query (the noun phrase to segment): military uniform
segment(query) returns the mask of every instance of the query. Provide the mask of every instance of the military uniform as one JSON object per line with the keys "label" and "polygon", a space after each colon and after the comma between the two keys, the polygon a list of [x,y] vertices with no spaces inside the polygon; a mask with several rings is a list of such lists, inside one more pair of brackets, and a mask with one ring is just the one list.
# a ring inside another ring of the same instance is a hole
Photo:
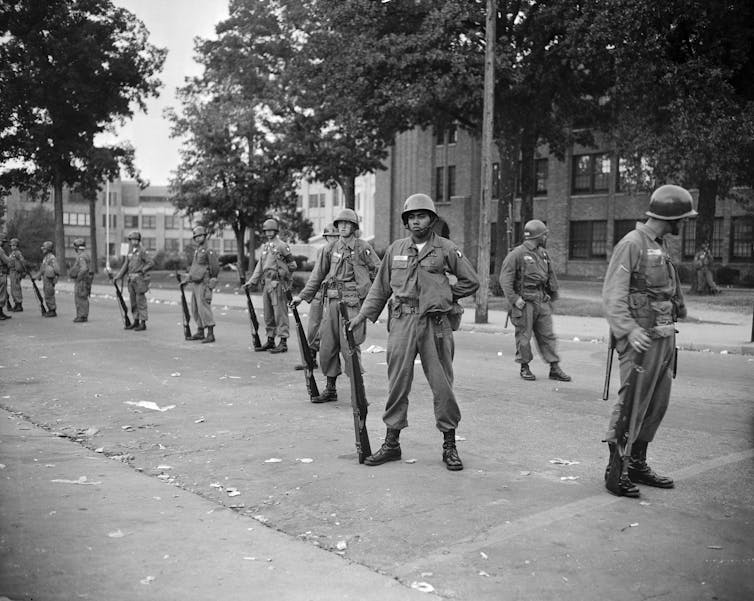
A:
{"label": "military uniform", "polygon": [[121,279],[127,276],[127,283],[132,314],[137,322],[133,329],[144,329],[139,326],[148,320],[148,307],[146,295],[149,289],[150,278],[149,271],[154,267],[154,261],[140,243],[136,245],[132,245],[120,269],[113,279]]}
{"label": "military uniform", "polygon": [[[460,325],[460,308],[454,301],[474,293],[480,285],[476,272],[454,243],[433,233],[420,252],[410,237],[393,242],[387,250],[374,282],[359,312],[372,321],[376,321],[388,301],[389,305],[387,355],[389,392],[383,419],[388,429],[399,430],[407,427],[408,398],[414,375],[414,360],[419,353],[424,372],[433,394],[436,427],[443,432],[455,429],[461,418],[460,410],[453,390],[453,369],[454,343],[452,331]],[[456,283],[450,284],[447,272],[457,277]]]}
{"label": "military uniform", "polygon": [[711,294],[718,294],[719,290],[714,281],[712,270],[713,259],[712,254],[706,245],[700,251],[696,253],[694,260],[694,264],[696,272],[696,292],[700,294],[708,293]]}
{"label": "military uniform", "polygon": [[52,252],[48,252],[42,259],[38,279],[42,280],[44,301],[47,308],[47,312],[44,316],[56,317],[56,292],[55,287],[60,274],[59,266],[56,257]]}
{"label": "military uniform", "polygon": [[76,259],[69,271],[69,275],[74,281],[74,300],[76,311],[76,315],[75,322],[85,322],[88,320],[89,308],[89,300],[91,293],[91,289],[93,278],[93,269],[90,253],[84,248],[78,245]]}
{"label": "military uniform", "polygon": [[188,276],[192,286],[192,297],[191,301],[192,315],[198,328],[214,327],[215,322],[211,306],[213,291],[219,271],[219,260],[216,253],[211,249],[207,248],[205,244],[201,244],[195,249]]}
{"label": "military uniform", "polygon": [[12,311],[23,311],[23,295],[21,282],[26,273],[26,264],[22,253],[16,244],[14,247],[13,242],[9,256],[10,291],[13,302]]}
{"label": "military uniform", "polygon": [[[533,359],[531,343],[532,335],[536,339],[538,348],[544,360],[551,364],[559,362],[560,359],[556,349],[557,345],[553,327],[551,298],[557,294],[558,284],[549,256],[544,248],[538,246],[536,241],[526,240],[510,252],[505,258],[499,279],[503,291],[510,304],[510,319],[515,328],[516,362],[526,365]],[[520,297],[527,303],[522,310],[514,304]]]}
{"label": "military uniform", "polygon": [[[321,287],[323,294],[323,315],[320,327],[320,365],[322,372],[329,380],[342,374],[340,351],[345,353],[348,347],[338,306],[340,300],[344,301],[348,309],[349,317],[357,314],[364,298],[367,294],[380,264],[379,259],[370,244],[360,239],[352,236],[348,239],[340,238],[327,246],[317,262],[304,288],[300,294],[301,299],[310,302]],[[359,345],[364,341],[366,333],[366,323],[353,332],[356,345],[356,352],[360,355]],[[345,361],[346,374],[350,378],[351,365],[349,361]]]}
{"label": "military uniform", "polygon": [[10,316],[4,314],[4,309],[8,300],[8,292],[7,288],[8,276],[11,261],[9,256],[6,253],[0,244],[0,320],[4,320],[10,318]]}
{"label": "military uniform", "polygon": [[288,245],[276,236],[263,244],[261,250],[261,256],[249,281],[249,285],[256,285],[260,280],[264,280],[263,297],[263,303],[264,319],[269,348],[271,340],[278,336],[284,340],[288,338],[290,331],[286,292],[291,288],[291,274],[296,268],[296,263],[292,256]]}

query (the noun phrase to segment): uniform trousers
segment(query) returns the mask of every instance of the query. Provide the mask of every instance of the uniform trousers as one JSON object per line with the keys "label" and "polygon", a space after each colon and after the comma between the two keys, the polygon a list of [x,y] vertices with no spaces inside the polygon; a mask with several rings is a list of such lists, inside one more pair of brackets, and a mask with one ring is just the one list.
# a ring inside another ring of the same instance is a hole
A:
{"label": "uniform trousers", "polygon": [[388,381],[389,389],[383,420],[387,427],[393,429],[402,429],[408,426],[407,416],[410,392],[414,376],[414,363],[416,356],[420,356],[423,370],[432,392],[436,427],[443,432],[455,429],[462,416],[453,389],[453,371],[454,341],[451,327],[446,314],[432,314],[420,316],[416,313],[404,312],[397,316],[391,316],[387,346]]}
{"label": "uniform trousers", "polygon": [[74,282],[74,300],[76,311],[76,316],[79,317],[88,318],[89,310],[89,300],[91,292],[91,279],[77,280]]}
{"label": "uniform trousers", "polygon": [[637,441],[652,442],[659,426],[663,419],[669,404],[672,380],[672,371],[675,348],[675,334],[667,337],[653,339],[649,348],[644,354],[641,367],[632,390],[627,390],[626,381],[634,368],[638,353],[628,342],[628,337],[618,339],[616,347],[619,355],[621,386],[618,395],[618,400],[612,412],[605,441],[616,442],[614,430],[623,404],[627,402],[634,402],[634,408],[629,426],[629,444]]}
{"label": "uniform trousers", "polygon": [[148,284],[141,275],[128,276],[128,288],[131,310],[135,319],[146,322],[148,318],[148,306],[146,298],[146,292],[148,288]]}
{"label": "uniform trousers", "polygon": [[21,304],[23,300],[23,296],[21,284],[22,279],[24,274],[20,272],[15,270],[10,270],[10,291],[12,299],[16,304]]}
{"label": "uniform trousers", "polygon": [[216,325],[211,307],[211,303],[213,295],[212,290],[205,281],[191,283],[192,290],[191,305],[192,316],[198,328],[203,328]]}
{"label": "uniform trousers", "polygon": [[0,309],[4,310],[8,298],[7,273],[0,273]]}
{"label": "uniform trousers", "polygon": [[42,278],[43,290],[43,294],[46,307],[48,311],[56,311],[56,299],[55,290],[56,278],[51,278],[44,276]]}
{"label": "uniform trousers", "polygon": [[556,338],[553,327],[552,310],[550,302],[546,302],[538,300],[533,301],[527,300],[524,309],[519,309],[514,306],[510,313],[511,320],[515,328],[516,357],[514,361],[524,364],[529,364],[533,360],[532,344],[532,337],[536,338],[537,346],[542,357],[547,363],[559,362],[559,357],[556,351]]}
{"label": "uniform trousers", "polygon": [[[345,373],[350,379],[351,373],[351,363],[348,351],[348,346],[342,319],[339,309],[339,298],[324,298],[323,315],[320,331],[320,366],[323,374],[328,377],[338,377],[342,372],[340,355],[342,352],[345,363]],[[362,323],[353,333],[356,346],[356,352],[360,360],[361,354],[360,345],[364,342],[366,334],[366,323]],[[357,315],[360,307],[360,303],[354,291],[354,297],[345,300],[350,320]]]}
{"label": "uniform trousers", "polygon": [[323,303],[321,293],[317,293],[309,305],[309,310],[307,324],[307,338],[310,349],[315,352],[319,352],[321,338],[320,329],[323,316]]}
{"label": "uniform trousers", "polygon": [[287,301],[282,281],[265,278],[265,283],[262,295],[263,301],[264,320],[266,329],[266,334],[268,338],[274,338],[276,335],[282,338],[288,338],[290,332]]}

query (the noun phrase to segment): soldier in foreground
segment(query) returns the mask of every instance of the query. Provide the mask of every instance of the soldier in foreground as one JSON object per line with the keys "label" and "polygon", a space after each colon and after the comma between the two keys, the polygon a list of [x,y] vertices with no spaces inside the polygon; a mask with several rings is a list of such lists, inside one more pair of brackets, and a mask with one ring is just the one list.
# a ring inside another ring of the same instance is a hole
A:
{"label": "soldier in foreground", "polygon": [[20,241],[16,238],[10,239],[10,246],[11,250],[9,255],[10,263],[10,292],[13,303],[10,310],[17,312],[23,312],[23,295],[21,282],[26,273],[26,263],[23,255],[19,247]]}
{"label": "soldier in foreground", "polygon": [[148,318],[148,306],[145,294],[148,292],[150,279],[149,272],[154,265],[154,261],[141,244],[141,233],[133,230],[127,237],[130,247],[128,254],[125,258],[121,267],[115,276],[110,275],[111,279],[123,279],[127,276],[127,280],[131,309],[134,321],[131,325],[124,328],[139,331],[146,330],[146,322]]}
{"label": "soldier in foreground", "polygon": [[[267,219],[264,223],[262,228],[267,241],[262,246],[262,255],[245,286],[254,286],[262,279],[264,280],[263,295],[263,307],[267,338],[266,343],[254,350],[258,352],[267,351],[274,353],[282,353],[287,352],[287,341],[290,331],[286,293],[291,287],[292,274],[296,267],[296,263],[291,254],[290,247],[278,237],[279,225],[275,219]],[[279,343],[275,345],[276,334],[280,338]]]}
{"label": "soldier in foreground", "polygon": [[91,289],[93,278],[93,270],[91,258],[86,248],[85,241],[83,238],[76,238],[73,242],[73,246],[77,254],[75,262],[71,267],[68,274],[70,278],[74,280],[74,299],[76,311],[76,316],[72,322],[80,323],[88,321],[89,307],[89,300],[91,293]]}
{"label": "soldier in foreground", "polygon": [[[677,271],[670,259],[664,239],[669,235],[678,236],[682,220],[697,215],[689,191],[674,185],[664,185],[655,190],[650,199],[647,223],[640,223],[615,246],[604,280],[603,299],[606,315],[619,357],[621,385],[618,400],[613,410],[605,440],[609,445],[610,461],[605,475],[608,491],[619,496],[639,497],[638,483],[663,488],[673,488],[673,479],[656,474],[647,464],[647,447],[653,440],[669,404],[675,352],[675,321],[687,315]],[[624,451],[629,458],[627,474],[609,479],[611,466],[616,467],[617,442],[616,427],[622,416],[627,416],[627,438]]]}
{"label": "soldier in foreground", "polygon": [[56,291],[55,287],[60,274],[58,262],[53,252],[54,246],[51,241],[44,241],[41,247],[43,257],[41,262],[40,269],[37,279],[42,281],[44,300],[47,310],[44,317],[56,317]]}
{"label": "soldier in foreground", "polygon": [[2,247],[6,240],[5,234],[0,234],[0,321],[9,319],[12,317],[4,313],[5,306],[8,301],[8,289],[7,291],[8,275],[11,261],[8,255]]}
{"label": "soldier in foreground", "polygon": [[[350,321],[353,329],[360,327],[367,318],[375,322],[389,300],[387,356],[389,389],[383,420],[387,427],[384,443],[379,450],[364,461],[366,465],[374,466],[401,459],[400,431],[408,426],[407,414],[416,356],[420,356],[425,375],[432,391],[436,426],[444,436],[442,459],[448,470],[456,471],[464,469],[455,445],[455,433],[461,414],[453,389],[453,369],[454,343],[452,331],[459,329],[462,310],[456,301],[474,293],[480,287],[476,271],[453,242],[434,233],[432,227],[438,217],[432,199],[424,194],[414,194],[405,201],[402,214],[403,223],[410,233],[409,237],[395,241],[388,247],[376,278],[357,316]],[[456,275],[457,283],[451,284],[446,274]]]}
{"label": "soldier in foreground", "polygon": [[[217,278],[219,274],[219,260],[216,253],[207,246],[207,232],[205,227],[198,226],[193,229],[193,241],[196,246],[189,272],[186,279],[192,286],[192,294],[191,303],[192,315],[197,325],[197,331],[191,336],[191,340],[200,340],[204,343],[211,343],[215,342],[214,330],[215,322],[211,306],[213,291],[217,284]],[[204,329],[208,330],[205,337]]]}
{"label": "soldier in foreground", "polygon": [[504,261],[499,279],[503,291],[510,304],[510,319],[515,328],[516,355],[514,360],[520,364],[520,378],[531,381],[537,379],[528,366],[533,358],[531,344],[532,336],[536,339],[538,348],[542,356],[550,365],[549,378],[560,381],[570,381],[571,377],[564,373],[559,366],[559,358],[553,326],[551,302],[557,294],[558,284],[549,256],[545,249],[548,231],[544,223],[537,219],[526,222],[524,230],[524,242],[509,252]]}
{"label": "soldier in foreground", "polygon": [[[326,378],[325,391],[311,401],[317,403],[338,401],[336,379],[342,372],[340,353],[346,353],[348,349],[342,317],[337,303],[342,300],[346,303],[350,319],[357,314],[377,272],[380,261],[370,244],[356,236],[359,225],[358,215],[351,209],[343,209],[332,223],[339,233],[339,239],[327,246],[320,257],[300,295],[293,297],[292,303],[295,307],[304,300],[310,303],[321,286],[323,291],[323,317],[320,329],[320,366]],[[360,345],[366,337],[366,324],[353,328],[356,353],[360,353]],[[346,375],[350,378],[350,361],[345,361]]]}

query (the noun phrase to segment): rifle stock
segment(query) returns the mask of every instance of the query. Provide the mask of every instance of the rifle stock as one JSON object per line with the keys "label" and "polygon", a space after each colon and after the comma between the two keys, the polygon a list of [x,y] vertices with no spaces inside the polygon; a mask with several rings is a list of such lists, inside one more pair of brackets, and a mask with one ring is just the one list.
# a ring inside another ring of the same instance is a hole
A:
{"label": "rifle stock", "polygon": [[354,419],[355,441],[359,464],[364,464],[364,459],[372,454],[366,425],[366,421],[368,404],[366,396],[361,366],[353,333],[350,329],[350,320],[346,304],[341,300],[338,307],[342,318],[351,364],[352,406]]}
{"label": "rifle stock", "polygon": [[607,400],[609,396],[609,391],[612,367],[615,347],[616,345],[616,340],[611,330],[609,336],[605,378],[603,390],[602,400]]}
{"label": "rifle stock", "polygon": [[40,305],[41,312],[43,316],[47,314],[47,309],[44,302],[42,295],[35,281],[30,272],[26,269],[25,275],[28,275],[31,281],[35,294]]}
{"label": "rifle stock", "polygon": [[184,336],[185,340],[191,340],[192,334],[190,326],[190,316],[188,304],[185,295],[185,289],[184,291],[185,284],[178,273],[176,273],[176,278],[179,284],[181,299]]}
{"label": "rifle stock", "polygon": [[117,284],[117,282],[114,278],[112,281],[116,292],[116,295],[121,313],[123,318],[124,324],[125,327],[130,328],[132,324],[130,319],[128,315],[128,311],[127,306],[124,300],[121,290]]}
{"label": "rifle stock", "polygon": [[252,329],[252,336],[254,348],[256,349],[261,347],[261,343],[258,332],[259,328],[259,324],[255,310],[253,305],[248,287],[242,283],[242,286],[245,292],[250,321]]}
{"label": "rifle stock", "polygon": [[304,374],[306,386],[311,400],[320,395],[314,374],[314,361],[309,344],[297,307],[291,305],[292,297],[290,290],[286,290],[286,296],[287,300],[292,309],[297,329],[301,360],[304,367]]}

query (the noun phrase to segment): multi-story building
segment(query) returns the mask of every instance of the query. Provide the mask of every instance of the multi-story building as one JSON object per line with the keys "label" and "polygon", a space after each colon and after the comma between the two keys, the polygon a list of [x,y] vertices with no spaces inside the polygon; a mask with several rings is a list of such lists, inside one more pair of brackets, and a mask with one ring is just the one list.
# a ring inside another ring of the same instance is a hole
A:
{"label": "multi-story building", "polygon": [[[536,161],[536,195],[534,201],[534,217],[544,221],[550,230],[548,248],[558,273],[578,277],[603,277],[613,245],[643,218],[649,201],[647,193],[634,193],[626,188],[621,163],[610,149],[573,147],[562,162],[542,149]],[[435,200],[438,213],[448,224],[450,237],[462,247],[473,262],[477,259],[481,179],[481,142],[456,128],[440,132],[418,129],[406,132],[397,137],[386,162],[387,169],[375,175],[375,212],[381,217],[375,232],[374,247],[383,248],[391,241],[406,235],[400,216],[403,200],[412,193],[425,192]],[[717,200],[712,248],[716,261],[739,271],[742,277],[754,280],[754,217],[730,197]],[[674,249],[681,262],[690,263],[695,253],[695,222],[688,220]],[[493,186],[491,213],[492,253],[495,248],[498,184]],[[516,200],[510,209],[518,232],[520,200]],[[493,174],[499,173],[499,163],[493,163]]]}

